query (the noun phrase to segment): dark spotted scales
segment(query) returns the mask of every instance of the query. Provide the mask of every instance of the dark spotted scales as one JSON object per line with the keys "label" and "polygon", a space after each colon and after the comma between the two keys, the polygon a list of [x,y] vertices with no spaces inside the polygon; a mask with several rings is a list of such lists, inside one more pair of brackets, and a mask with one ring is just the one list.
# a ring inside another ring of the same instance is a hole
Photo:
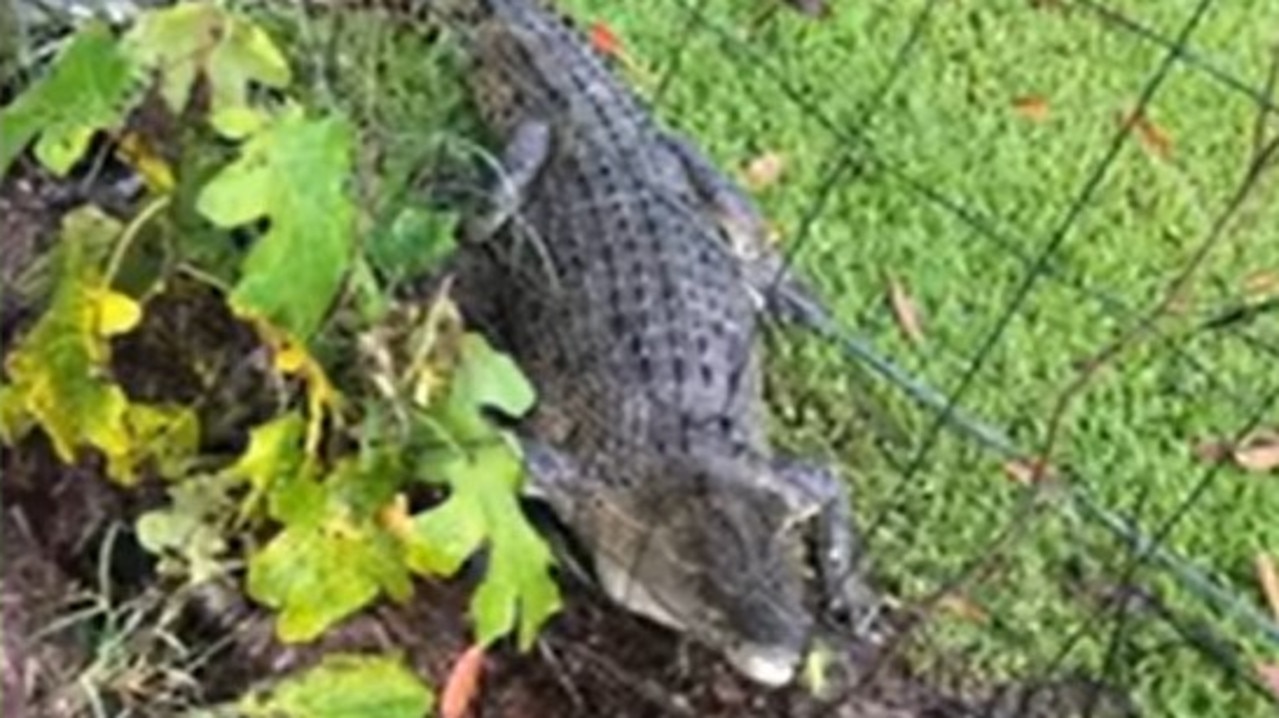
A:
{"label": "dark spotted scales", "polygon": [[830,612],[868,609],[868,595],[851,570],[854,549],[848,498],[830,470],[772,456],[765,432],[757,336],[762,309],[816,322],[820,309],[765,247],[762,222],[748,199],[686,141],[659,128],[635,96],[614,79],[605,62],[565,21],[533,0],[447,0],[434,5],[459,35],[472,63],[469,76],[482,115],[505,144],[491,212],[469,218],[455,269],[455,293],[468,319],[486,329],[524,368],[540,392],[535,414],[521,426],[533,487],[593,557],[596,576],[614,601],[720,649],[741,671],[766,684],[790,681],[818,623]]}

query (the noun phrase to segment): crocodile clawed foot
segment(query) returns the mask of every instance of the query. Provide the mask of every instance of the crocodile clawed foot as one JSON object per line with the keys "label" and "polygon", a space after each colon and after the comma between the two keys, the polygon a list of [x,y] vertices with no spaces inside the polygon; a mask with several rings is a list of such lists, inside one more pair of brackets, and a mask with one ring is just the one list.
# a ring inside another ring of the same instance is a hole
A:
{"label": "crocodile clawed foot", "polygon": [[777,459],[773,461],[775,474],[816,511],[814,531],[810,538],[819,581],[824,618],[846,627],[855,635],[862,634],[878,614],[879,600],[865,582],[860,560],[861,548],[852,513],[850,493],[847,486],[830,467],[785,459]]}

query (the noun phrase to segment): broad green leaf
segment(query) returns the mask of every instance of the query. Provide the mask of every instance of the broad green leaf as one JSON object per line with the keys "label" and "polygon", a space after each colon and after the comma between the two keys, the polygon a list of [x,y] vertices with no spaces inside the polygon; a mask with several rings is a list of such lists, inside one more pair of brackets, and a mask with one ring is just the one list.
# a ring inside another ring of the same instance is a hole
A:
{"label": "broad green leaf", "polygon": [[276,88],[286,87],[291,79],[287,62],[266,33],[247,19],[208,2],[186,2],[144,13],[124,38],[123,47],[138,65],[159,72],[161,96],[175,113],[181,113],[188,103],[195,78],[202,74],[209,84],[212,120],[219,129],[224,121],[230,131],[243,131],[250,82]]}
{"label": "broad green leaf", "polygon": [[266,218],[270,228],[256,241],[241,267],[241,276],[229,299],[239,313],[260,318],[305,342],[318,327],[338,291],[351,260],[355,212],[345,186],[351,171],[352,131],[347,122],[333,117],[311,120],[293,110],[253,136],[242,147],[238,159],[207,183],[196,202],[199,212],[219,226],[227,228]]}
{"label": "broad green leaf", "polygon": [[459,397],[478,406],[497,409],[511,417],[518,418],[531,409],[536,398],[533,387],[510,357],[494,350],[483,336],[475,333],[467,333],[462,337],[460,365],[454,379],[455,389]]}
{"label": "broad green leaf", "polygon": [[385,589],[393,598],[405,598],[411,589],[398,546],[385,532],[370,521],[354,523],[333,515],[328,520],[318,525],[306,523],[287,527],[249,560],[247,591],[255,600],[280,611],[277,623],[277,635],[285,642],[310,641],[339,621],[369,604]]}
{"label": "broad green leaf", "polygon": [[13,160],[38,136],[35,152],[38,160],[56,174],[62,177],[83,156],[94,133],[99,130],[118,126],[138,95],[135,69],[119,48],[116,40],[104,24],[92,21],[80,29],[55,61],[49,75],[35,84],[0,112],[0,175],[6,173]]}
{"label": "broad green leaf", "polygon": [[258,499],[264,496],[276,481],[282,478],[295,476],[300,470],[303,459],[301,443],[305,422],[302,416],[294,411],[275,418],[252,429],[247,449],[228,470],[230,474],[248,482],[251,488],[249,497],[245,501],[246,511],[252,510]]}
{"label": "broad green leaf", "polygon": [[528,648],[542,624],[561,607],[558,589],[550,575],[553,559],[549,549],[521,512],[517,496],[521,468],[516,454],[501,440],[468,454],[457,454],[436,467],[451,487],[450,497],[440,506],[420,514],[413,518],[413,531],[406,541],[406,558],[413,571],[450,575],[486,541],[489,549],[486,576],[472,599],[471,612],[476,625],[477,639],[484,646],[517,629],[520,648]]}
{"label": "broad green leaf", "polygon": [[414,571],[428,575],[452,576],[482,545],[488,533],[488,521],[478,497],[470,494],[462,494],[431,510],[414,517],[411,523],[411,533],[406,537],[406,561]]}
{"label": "broad green leaf", "polygon": [[128,483],[134,479],[137,465],[158,448],[146,441],[151,430],[167,422],[158,421],[160,409],[132,411],[124,391],[107,376],[111,354],[107,337],[133,328],[142,314],[135,301],[104,286],[99,272],[87,256],[104,235],[117,235],[120,227],[92,208],[74,211],[65,218],[59,246],[57,279],[50,307],[7,358],[6,365],[11,382],[6,397],[7,423],[11,424],[19,411],[34,420],[49,436],[61,461],[74,463],[79,446],[98,448],[108,460],[108,474],[117,481]]}
{"label": "broad green leaf", "polygon": [[357,454],[343,459],[336,464],[328,479],[330,495],[358,516],[373,516],[394,500],[400,489],[401,480],[406,471],[402,458],[403,447],[397,444],[384,449],[365,447]]}
{"label": "broad green leaf", "polygon": [[[379,474],[388,464],[351,457],[339,462],[331,474],[322,478],[316,475],[312,462],[299,462],[291,475],[274,475],[269,494],[271,516],[285,526],[262,550],[249,558],[248,591],[255,599],[280,611],[276,631],[284,641],[309,641],[333,624],[369,604],[383,591],[396,600],[406,600],[411,593],[411,583],[400,543],[376,521],[378,499],[389,502],[394,495],[385,485],[392,477]],[[290,421],[288,448],[294,456],[300,455],[298,420]]]}
{"label": "broad green leaf", "polygon": [[469,332],[461,337],[458,362],[453,374],[446,402],[438,411],[438,420],[455,440],[474,441],[492,437],[494,433],[491,423],[483,412],[486,408],[496,409],[511,417],[518,417],[530,410],[537,398],[532,386],[510,357],[494,350],[482,335]]}
{"label": "broad green leaf", "polygon": [[409,277],[419,276],[435,266],[455,248],[454,240],[457,218],[455,214],[414,207],[401,209],[387,228],[372,235],[367,247],[368,257],[373,266],[393,283]]}
{"label": "broad green leaf", "polygon": [[434,694],[406,667],[401,659],[384,656],[348,654],[332,654],[325,657],[317,666],[283,681],[266,694],[253,694],[239,701],[238,709],[253,718],[424,718],[434,706]]}

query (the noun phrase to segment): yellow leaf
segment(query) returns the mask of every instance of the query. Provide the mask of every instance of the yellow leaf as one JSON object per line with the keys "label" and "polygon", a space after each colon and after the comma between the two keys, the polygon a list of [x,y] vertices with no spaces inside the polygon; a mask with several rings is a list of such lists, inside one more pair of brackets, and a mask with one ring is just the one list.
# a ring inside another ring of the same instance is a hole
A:
{"label": "yellow leaf", "polygon": [[804,659],[801,675],[801,681],[811,694],[820,697],[828,695],[831,687],[829,679],[829,674],[833,664],[834,654],[830,647],[819,641],[807,654]]}
{"label": "yellow leaf", "polygon": [[141,175],[148,188],[159,195],[172,191],[176,184],[173,173],[169,165],[150,145],[145,139],[135,132],[127,132],[119,141],[118,150],[123,159]]}
{"label": "yellow leaf", "polygon": [[277,370],[285,374],[296,374],[303,370],[307,361],[307,355],[305,350],[295,344],[287,344],[278,348],[275,353],[274,364]]}
{"label": "yellow leaf", "polygon": [[753,190],[759,191],[775,185],[779,180],[784,172],[786,161],[783,155],[775,151],[768,151],[748,161],[744,171],[747,186]]}
{"label": "yellow leaf", "polygon": [[89,289],[89,295],[95,315],[94,328],[99,336],[108,337],[129,332],[137,326],[142,316],[141,306],[129,296],[103,287]]}
{"label": "yellow leaf", "polygon": [[241,521],[253,512],[272,485],[279,478],[295,474],[298,468],[297,443],[302,433],[303,419],[294,411],[275,418],[250,430],[248,446],[235,463],[228,469],[228,473],[247,481],[251,488],[241,507]]}
{"label": "yellow leaf", "polygon": [[27,418],[38,424],[49,437],[60,460],[71,464],[82,447],[96,448],[106,456],[109,476],[120,483],[132,483],[137,462],[148,450],[134,441],[127,419],[129,401],[121,388],[109,379],[110,348],[104,337],[136,325],[141,311],[133,300],[104,288],[90,253],[99,238],[116,235],[119,226],[90,207],[72,212],[64,217],[56,284],[50,306],[7,358],[6,365],[11,383],[5,398],[6,432]]}
{"label": "yellow leaf", "polygon": [[0,385],[0,441],[12,445],[30,429],[31,421],[24,408],[22,398],[12,385]]}
{"label": "yellow leaf", "polygon": [[282,374],[296,376],[304,382],[307,391],[308,423],[305,446],[309,456],[317,455],[320,441],[326,417],[340,419],[338,412],[341,405],[341,396],[330,380],[321,364],[306,350],[305,346],[293,338],[285,331],[258,317],[250,316],[263,340],[274,350],[274,367]]}
{"label": "yellow leaf", "polygon": [[399,492],[392,501],[378,511],[378,520],[392,535],[402,539],[411,536],[413,531],[413,522],[412,517],[409,513],[409,508],[407,497]]}

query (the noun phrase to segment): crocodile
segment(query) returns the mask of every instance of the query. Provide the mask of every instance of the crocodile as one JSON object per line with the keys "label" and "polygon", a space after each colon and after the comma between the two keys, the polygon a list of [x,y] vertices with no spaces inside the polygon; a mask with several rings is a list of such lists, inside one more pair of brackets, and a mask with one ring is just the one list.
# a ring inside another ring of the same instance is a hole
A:
{"label": "crocodile", "polygon": [[758,334],[762,320],[773,317],[814,324],[824,317],[820,303],[767,245],[763,219],[748,196],[685,137],[665,129],[566,17],[540,0],[433,0],[425,6],[460,42],[478,115],[497,140],[500,169],[486,209],[468,214],[451,271],[452,290],[466,320],[484,329],[518,361],[540,392],[536,408],[518,427],[532,494],[546,503],[589,557],[595,579],[613,602],[717,650],[742,674],[769,687],[790,683],[814,638],[869,612],[875,603],[856,566],[858,549],[847,486],[828,465],[775,455],[766,436]]}

